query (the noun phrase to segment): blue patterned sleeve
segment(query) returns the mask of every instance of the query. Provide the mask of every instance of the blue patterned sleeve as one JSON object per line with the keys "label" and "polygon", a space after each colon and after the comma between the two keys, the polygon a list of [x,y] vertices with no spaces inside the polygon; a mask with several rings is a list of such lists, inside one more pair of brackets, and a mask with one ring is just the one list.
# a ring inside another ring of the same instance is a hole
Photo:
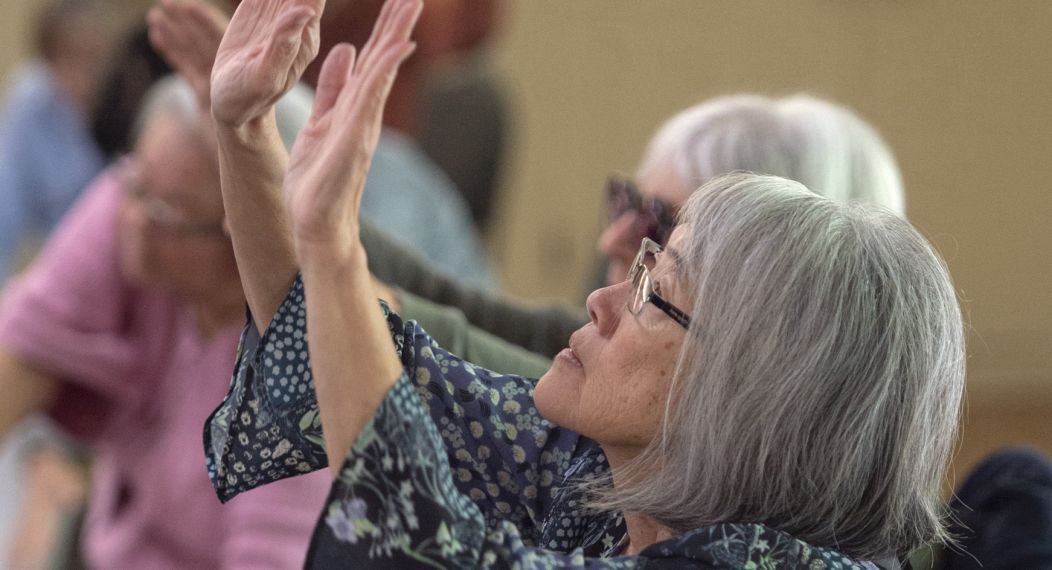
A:
{"label": "blue patterned sleeve", "polygon": [[[594,442],[555,426],[540,417],[533,403],[534,381],[519,376],[503,375],[473,366],[437,346],[414,321],[403,323],[397,315],[388,313],[388,324],[408,378],[439,435],[455,487],[475,504],[489,526],[504,520],[518,528],[525,543],[569,549],[588,538],[559,529],[542,528],[565,483],[562,476],[576,466],[581,477],[579,457],[586,454],[599,459],[589,463],[589,471],[605,471],[605,461]],[[328,466],[307,351],[303,287],[297,279],[265,332],[260,336],[250,321],[244,332],[229,393],[206,425],[205,442],[209,472],[220,499],[225,501],[250,488]]]}
{"label": "blue patterned sleeve", "polygon": [[335,481],[306,564],[311,568],[356,567],[409,568],[634,568],[642,566],[642,559],[631,557],[602,559],[586,557],[582,549],[561,552],[532,547],[511,521],[488,521],[478,503],[460,490],[447,453],[441,451],[446,442],[419,396],[419,386],[403,373],[355,444]]}
{"label": "blue patterned sleeve", "polygon": [[227,395],[207,421],[204,432],[206,462],[209,476],[220,500],[226,502],[241,493],[271,482],[324,468],[327,463],[306,345],[306,314],[302,282],[297,278],[266,330],[260,336],[250,315],[239,344],[233,377]]}

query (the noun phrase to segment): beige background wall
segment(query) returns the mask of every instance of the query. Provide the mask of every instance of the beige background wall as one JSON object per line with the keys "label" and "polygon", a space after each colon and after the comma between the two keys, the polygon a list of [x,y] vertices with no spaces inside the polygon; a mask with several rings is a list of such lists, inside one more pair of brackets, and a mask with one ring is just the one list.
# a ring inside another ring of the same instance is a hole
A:
{"label": "beige background wall", "polygon": [[[971,338],[969,427],[962,462],[999,442],[1028,441],[1052,449],[1052,255],[1052,187],[1052,3],[1042,1],[908,1],[766,0],[510,0],[503,38],[495,46],[494,59],[505,76],[518,113],[515,143],[496,230],[488,237],[507,289],[521,296],[577,300],[592,264],[604,179],[612,171],[631,172],[655,126],[677,110],[714,95],[745,91],[777,95],[806,90],[852,106],[877,126],[898,155],[907,185],[909,218],[938,244],[949,262],[969,314]],[[31,0],[4,0],[0,12],[0,81],[24,49],[23,20]],[[126,0],[124,6],[144,5],[141,0]]]}

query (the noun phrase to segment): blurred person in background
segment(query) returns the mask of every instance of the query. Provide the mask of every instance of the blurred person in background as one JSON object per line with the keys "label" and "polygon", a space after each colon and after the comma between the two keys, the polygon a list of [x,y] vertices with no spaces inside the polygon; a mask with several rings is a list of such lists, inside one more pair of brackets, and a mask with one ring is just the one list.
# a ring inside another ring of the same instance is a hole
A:
{"label": "blurred person in background", "polygon": [[[498,186],[511,125],[509,105],[500,77],[491,64],[488,50],[506,12],[502,0],[450,0],[445,2],[445,15],[441,18],[430,17],[420,22],[416,33],[442,34],[441,46],[424,70],[418,112],[416,137],[424,151],[447,173],[467,202],[476,225],[482,230],[487,230],[498,196]],[[450,133],[455,133],[455,144],[450,144]],[[435,10],[435,4],[429,4],[427,10]]]}
{"label": "blurred person in background", "polygon": [[900,216],[905,216],[904,191],[899,170],[892,154],[875,130],[849,109],[815,97],[800,95],[776,99],[755,95],[735,95],[712,99],[680,112],[664,123],[650,141],[636,175],[638,183],[620,176],[609,180],[607,195],[608,224],[599,237],[598,248],[608,262],[605,286],[621,281],[637,251],[639,239],[647,236],[663,244],[675,220],[676,213],[695,189],[718,176],[736,171],[776,175],[800,182],[814,192],[837,200],[866,202],[884,206]]}
{"label": "blurred person in background", "polygon": [[[83,188],[104,167],[104,156],[91,137],[88,127],[96,110],[99,74],[108,61],[110,51],[109,22],[101,4],[95,0],[50,0],[41,4],[31,28],[35,56],[12,76],[0,115],[0,284],[21,267],[74,202]],[[36,452],[57,459],[63,446],[46,420],[34,416],[11,430],[0,442],[0,542],[0,554],[7,552],[20,523],[21,504],[26,495],[27,470],[46,463],[31,459]],[[60,460],[46,462],[53,473],[61,470]],[[70,463],[67,475],[74,479],[80,468]],[[38,512],[40,520],[50,519],[52,513]]]}
{"label": "blurred person in background", "polygon": [[[324,498],[329,478],[311,476],[222,508],[214,499],[200,452],[200,427],[227,388],[244,313],[244,299],[231,245],[222,227],[223,211],[214,147],[192,90],[177,79],[160,81],[148,97],[137,124],[133,154],[104,172],[93,182],[51,238],[32,268],[5,292],[0,315],[0,433],[32,411],[46,411],[65,431],[95,451],[90,499],[82,536],[86,564],[97,568],[288,568],[301,566],[318,505]],[[276,518],[260,516],[276,509],[283,514]]]}
{"label": "blurred person in background", "polygon": [[35,23],[35,49],[37,58],[17,72],[12,81],[0,119],[0,281],[12,272],[18,249],[31,234],[41,239],[55,226],[84,187],[104,166],[104,156],[93,140],[88,127],[94,116],[100,77],[108,61],[111,41],[107,33],[108,21],[97,0],[50,0],[41,8]]}

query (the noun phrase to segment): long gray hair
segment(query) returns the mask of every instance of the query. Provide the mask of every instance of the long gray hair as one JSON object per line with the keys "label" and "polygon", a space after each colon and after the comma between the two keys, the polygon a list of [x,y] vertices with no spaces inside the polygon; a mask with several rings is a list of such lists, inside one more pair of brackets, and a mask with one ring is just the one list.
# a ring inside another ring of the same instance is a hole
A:
{"label": "long gray hair", "polygon": [[663,432],[618,478],[619,487],[600,496],[598,506],[646,514],[679,532],[721,522],[761,522],[817,546],[831,547],[861,559],[906,551],[945,536],[940,490],[954,443],[964,383],[964,342],[962,317],[948,273],[938,254],[910,224],[882,208],[834,201],[814,194],[800,184],[772,176],[737,174],[715,179],[693,194],[680,220],[690,231],[680,251],[684,264],[678,269],[693,294],[692,321],[668,398]]}

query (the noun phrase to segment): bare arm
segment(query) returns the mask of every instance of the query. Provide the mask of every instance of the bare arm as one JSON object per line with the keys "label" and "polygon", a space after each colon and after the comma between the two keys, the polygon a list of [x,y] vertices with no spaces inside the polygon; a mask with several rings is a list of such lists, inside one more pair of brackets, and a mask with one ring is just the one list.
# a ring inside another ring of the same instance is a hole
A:
{"label": "bare arm", "polygon": [[287,202],[297,253],[301,263],[306,302],[309,348],[327,451],[332,466],[337,467],[404,369],[392,348],[390,333],[376,302],[376,294],[359,234],[360,205],[368,169],[379,140],[383,107],[399,65],[415,48],[408,39],[423,4],[419,0],[390,0],[385,4],[372,35],[358,59],[353,48],[345,44],[332,49],[321,71],[314,113],[294,146],[285,185]]}
{"label": "bare arm", "polygon": [[272,112],[266,117],[235,129],[217,128],[220,172],[226,220],[231,232],[231,237],[245,295],[257,329],[261,331],[266,328],[297,272],[297,263],[282,195],[283,175],[288,159],[275,125]]}
{"label": "bare arm", "polygon": [[58,390],[58,382],[49,375],[28,364],[4,348],[0,347],[0,392],[3,396],[0,400],[0,437],[6,434],[23,419],[34,412],[47,407],[54,399]]}
{"label": "bare arm", "polygon": [[258,329],[264,330],[295,275],[297,266],[282,193],[282,181],[289,160],[276,126],[274,108],[276,101],[289,91],[318,51],[318,19],[325,0],[244,0],[228,24],[222,14],[203,2],[162,0],[149,13],[152,43],[194,88],[201,106],[209,106],[214,119],[225,210],[246,298]]}
{"label": "bare arm", "polygon": [[[418,0],[393,0],[384,7],[373,35],[358,59],[351,45],[339,45],[328,56],[320,78],[313,115],[297,140],[291,158],[286,156],[275,126],[273,104],[293,86],[318,50],[318,21],[324,0],[244,0],[234,15],[219,46],[211,73],[210,92],[198,98],[209,99],[216,126],[224,204],[246,296],[258,329],[265,329],[300,265],[307,297],[309,347],[328,454],[337,465],[402,371],[375,299],[378,292],[368,271],[366,255],[358,237],[360,203],[366,175],[379,138],[383,107],[399,64],[414,49],[408,38],[422,6]],[[200,45],[176,45],[179,34],[165,34],[165,19],[182,3],[162,2],[151,19],[154,40],[162,52],[200,50]],[[179,72],[201,74],[208,57],[177,56]]]}

